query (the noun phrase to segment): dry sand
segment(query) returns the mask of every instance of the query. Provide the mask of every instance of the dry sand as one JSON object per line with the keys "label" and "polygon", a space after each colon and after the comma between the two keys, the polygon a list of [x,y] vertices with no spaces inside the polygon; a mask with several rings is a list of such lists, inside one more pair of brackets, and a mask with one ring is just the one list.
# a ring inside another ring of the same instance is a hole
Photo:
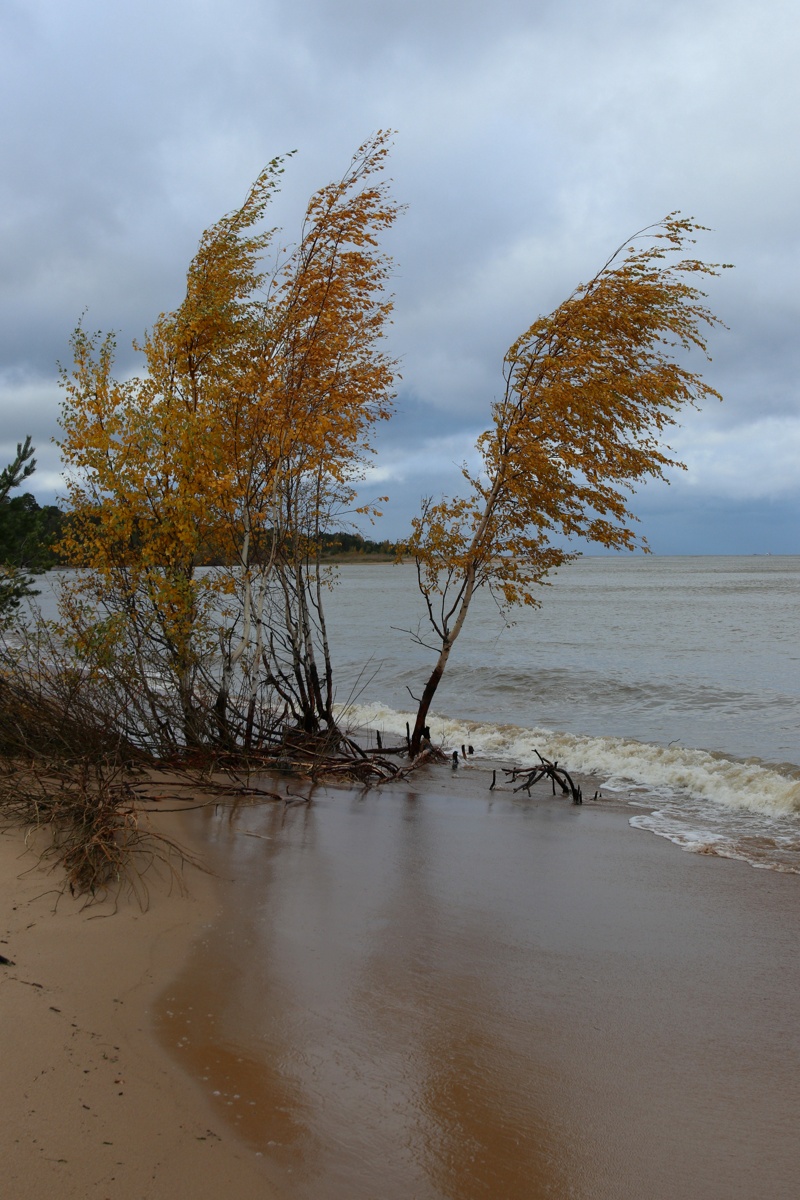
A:
{"label": "dry sand", "polygon": [[[185,877],[191,891],[185,895],[165,877],[152,883],[149,908],[144,912],[130,896],[112,904],[85,906],[68,895],[58,897],[59,873],[43,871],[19,832],[0,834],[0,953],[15,965],[0,965],[0,1077],[4,1096],[0,1153],[3,1196],[11,1200],[203,1200],[228,1195],[238,1200],[265,1199],[271,1194],[252,1157],[207,1109],[200,1093],[169,1061],[152,1038],[150,1007],[155,996],[180,967],[199,926],[213,917],[217,904],[214,882],[196,870]],[[176,817],[157,817],[161,826]]]}

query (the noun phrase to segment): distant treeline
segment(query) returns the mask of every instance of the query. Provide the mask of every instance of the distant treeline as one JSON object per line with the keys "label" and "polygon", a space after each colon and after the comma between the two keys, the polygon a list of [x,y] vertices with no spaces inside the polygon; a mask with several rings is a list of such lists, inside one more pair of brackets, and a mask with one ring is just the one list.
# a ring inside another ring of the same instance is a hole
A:
{"label": "distant treeline", "polygon": [[[70,516],[55,505],[40,506],[32,494],[27,493],[0,501],[0,565],[34,573],[47,570],[60,564],[60,560],[53,548],[66,531]],[[320,534],[321,551],[324,558],[379,555],[393,557],[399,553],[400,544],[383,539],[378,542],[364,537],[360,534],[341,531]],[[219,558],[209,551],[200,565],[221,565]]]}
{"label": "distant treeline", "polygon": [[378,542],[368,539],[357,533],[336,532],[329,534],[325,533],[321,535],[322,552],[324,556],[344,554],[384,555],[395,556],[400,552],[401,544],[385,540]]}
{"label": "distant treeline", "polygon": [[59,560],[53,548],[61,536],[66,520],[65,514],[55,505],[40,506],[33,495],[26,493],[11,498],[7,497],[0,502],[0,562],[3,566],[31,572],[44,571],[59,564]]}
{"label": "distant treeline", "polygon": [[[318,544],[322,558],[333,559],[341,557],[349,559],[365,556],[397,557],[401,552],[403,543],[393,542],[385,539],[379,542],[367,538],[356,532],[337,531],[328,533],[324,532],[318,535]],[[251,557],[253,562],[262,562],[269,553],[271,531],[267,531],[263,538],[254,536],[251,546]],[[200,565],[227,565],[222,557],[208,547],[201,555]],[[317,538],[309,538],[305,544],[310,552],[316,542]]]}

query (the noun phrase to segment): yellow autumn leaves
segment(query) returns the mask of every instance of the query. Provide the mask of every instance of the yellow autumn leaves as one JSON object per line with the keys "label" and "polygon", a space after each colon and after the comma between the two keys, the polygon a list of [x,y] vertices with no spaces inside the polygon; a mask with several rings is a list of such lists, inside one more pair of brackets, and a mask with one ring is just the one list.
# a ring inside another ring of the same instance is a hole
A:
{"label": "yellow autumn leaves", "polygon": [[[325,623],[319,537],[353,501],[375,423],[391,415],[395,365],[381,343],[392,304],[385,291],[391,266],[379,243],[399,213],[384,175],[388,136],[381,132],[359,148],[344,176],[311,196],[296,243],[261,227],[285,165],[277,158],[259,175],[242,206],[205,231],[188,271],[185,298],[174,312],[161,314],[140,343],[145,372],[129,380],[114,377],[114,338],[75,331],[72,370],[63,374],[62,447],[73,519],[62,550],[73,565],[88,569],[68,588],[62,607],[63,631],[83,653],[102,642],[103,672],[135,679],[131,720],[162,748],[213,743],[248,747],[283,721],[311,733],[335,731],[333,672]],[[504,604],[531,604],[546,573],[570,557],[576,538],[617,550],[634,546],[632,488],[676,465],[661,440],[684,407],[718,394],[687,363],[687,350],[706,351],[705,332],[718,322],[703,302],[702,281],[719,270],[690,254],[699,225],[674,213],[624,244],[593,278],[515,340],[503,358],[503,393],[491,410],[491,424],[477,441],[483,468],[473,477],[465,470],[465,495],[425,500],[407,541],[440,653],[421,700],[411,749],[418,749],[433,696],[478,587],[492,586]],[[90,612],[97,613],[97,630],[85,627]]]}
{"label": "yellow autumn leaves", "polygon": [[538,318],[509,348],[503,362],[504,392],[492,409],[493,425],[477,439],[484,469],[474,478],[465,471],[468,496],[426,503],[414,522],[409,547],[418,562],[420,585],[441,650],[419,707],[412,748],[417,749],[432,699],[477,587],[491,585],[503,604],[536,604],[536,588],[550,570],[572,557],[575,538],[613,549],[632,549],[636,542],[630,503],[633,486],[678,464],[660,440],[685,406],[719,396],[685,360],[690,348],[706,353],[705,331],[719,322],[705,305],[700,283],[722,269],[686,254],[701,226],[673,212],[658,224],[635,234],[587,284],[579,286],[551,315]]}
{"label": "yellow autumn leaves", "polygon": [[[378,242],[398,213],[382,174],[388,138],[381,132],[360,148],[344,176],[311,196],[297,243],[285,247],[273,231],[258,231],[284,168],[276,159],[259,176],[242,206],[205,231],[187,274],[186,296],[178,309],[160,316],[140,344],[146,372],[128,381],[113,378],[115,341],[78,330],[73,337],[73,369],[63,373],[62,441],[72,522],[62,550],[73,565],[90,569],[77,586],[90,591],[95,604],[128,614],[128,644],[142,644],[143,631],[159,645],[157,670],[179,697],[179,719],[165,720],[173,741],[214,738],[229,727],[230,654],[235,654],[239,675],[247,667],[251,694],[268,682],[296,718],[312,727],[331,714],[332,696],[319,687],[314,661],[320,641],[305,564],[314,553],[314,539],[334,511],[351,503],[374,423],[392,413],[394,365],[380,344],[392,305],[383,292],[390,268]],[[282,595],[283,635],[269,662],[265,589],[275,583]],[[222,663],[213,682],[199,650],[213,635],[221,624]],[[197,572],[208,559],[223,563],[236,574]],[[239,605],[223,603],[219,596],[238,597]]]}

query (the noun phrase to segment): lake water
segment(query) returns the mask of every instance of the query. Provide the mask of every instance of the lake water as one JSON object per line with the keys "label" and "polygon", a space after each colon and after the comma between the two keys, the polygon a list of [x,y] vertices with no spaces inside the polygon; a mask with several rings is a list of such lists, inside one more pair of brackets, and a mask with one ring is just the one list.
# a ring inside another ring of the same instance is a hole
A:
{"label": "lake water", "polygon": [[[223,886],[221,910],[193,947],[187,967],[165,989],[153,1018],[164,1045],[247,1149],[259,1157],[276,1195],[297,1200],[714,1200],[791,1200],[800,1174],[795,1122],[800,1098],[797,1021],[797,872],[800,867],[799,624],[800,558],[696,559],[585,559],[560,572],[538,612],[527,612],[508,630],[489,597],[480,596],[436,699],[431,732],[449,748],[473,743],[477,755],[465,765],[425,767],[402,787],[353,791],[317,788],[307,804],[302,783],[288,781],[291,803],[211,807],[189,815]],[[408,637],[419,609],[411,567],[345,566],[328,608],[343,716],[355,725],[400,738],[432,657]],[[488,789],[483,763],[530,763],[537,750],[593,777],[611,805]],[[664,837],[705,856],[679,853]]]}
{"label": "lake water", "polygon": [[[453,652],[429,719],[434,739],[451,749],[472,743],[476,761],[491,757],[509,766],[536,762],[536,751],[594,779],[605,796],[616,795],[632,806],[631,823],[668,838],[688,850],[741,858],[756,866],[785,871],[800,871],[800,556],[698,557],[585,557],[561,569],[542,590],[540,608],[512,611],[509,626],[488,592],[478,594]],[[401,739],[436,655],[414,639],[427,637],[414,566],[370,563],[342,565],[326,604],[341,722],[379,731],[391,740]],[[56,573],[40,582],[42,611],[52,611]]]}
{"label": "lake water", "polygon": [[[595,775],[606,794],[615,789],[635,803],[658,806],[652,814],[631,816],[632,821],[691,849],[745,858],[756,865],[796,871],[800,865],[800,557],[584,558],[563,569],[543,591],[540,609],[513,614],[518,622],[508,629],[489,595],[480,595],[451,657],[431,718],[433,737],[453,747],[472,742],[478,754],[521,763],[535,762],[535,749],[573,769]],[[413,708],[409,692],[419,695],[432,656],[409,637],[422,615],[412,566],[359,567],[342,567],[329,616],[339,671],[339,695],[354,722],[400,736]]]}
{"label": "lake water", "polygon": [[[592,775],[604,795],[617,795],[632,806],[631,823],[672,840],[687,850],[741,858],[755,866],[800,871],[800,556],[698,557],[585,557],[561,569],[541,591],[539,609],[513,611],[510,627],[488,593],[478,593],[437,694],[430,720],[433,738],[450,748],[473,744],[477,761],[489,757],[510,765],[534,763],[537,750],[571,770]],[[340,566],[327,608],[341,720],[401,739],[436,654],[415,642],[414,633],[425,639],[424,613],[413,566],[369,563]],[[56,573],[40,582],[42,610],[51,611]]]}

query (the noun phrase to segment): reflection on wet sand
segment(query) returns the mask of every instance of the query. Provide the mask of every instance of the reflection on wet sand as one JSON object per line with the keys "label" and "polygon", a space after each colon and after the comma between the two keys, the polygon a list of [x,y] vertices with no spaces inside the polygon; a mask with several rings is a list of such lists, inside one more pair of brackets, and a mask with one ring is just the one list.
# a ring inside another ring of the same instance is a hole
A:
{"label": "reflection on wet sand", "polygon": [[[436,876],[441,864],[431,851],[439,840],[416,796],[411,793],[397,831],[397,868],[383,898],[384,932],[364,958],[359,993],[361,1004],[372,1006],[371,1020],[383,1046],[397,1045],[410,1078],[404,1120],[417,1136],[411,1151],[428,1189],[419,1193],[462,1200],[503,1196],[513,1200],[553,1194],[552,1185],[560,1170],[548,1111],[530,1061],[521,1066],[510,1039],[497,972],[491,969],[492,931],[457,919],[443,907]],[[469,907],[470,879],[454,862],[452,878]]]}
{"label": "reflection on wet sand", "polygon": [[[359,801],[351,802],[351,870],[327,835],[321,839],[319,808],[237,812],[228,831],[257,820],[260,838],[225,837],[224,817],[211,835],[218,846],[220,874],[236,877],[236,915],[228,913],[197,948],[189,968],[164,995],[159,1016],[160,1033],[247,1143],[291,1175],[292,1196],[325,1197],[452,1197],[460,1200],[501,1195],[511,1200],[569,1194],[552,1186],[561,1173],[558,1139],[553,1137],[546,1103],[537,1098],[542,1084],[513,1047],[514,1019],[504,1012],[501,977],[490,969],[492,932],[455,919],[442,894],[440,830],[426,822],[426,810],[414,795],[381,797],[389,821],[357,820]],[[455,858],[445,873],[456,915],[471,887]]]}
{"label": "reflection on wet sand", "polygon": [[225,1029],[225,1000],[235,992],[243,970],[235,944],[215,944],[212,952],[208,940],[199,945],[187,969],[164,994],[156,1016],[156,1029],[159,1037],[184,1068],[200,1083],[212,1104],[233,1127],[237,1135],[261,1154],[280,1156],[284,1167],[292,1167],[292,1151],[308,1134],[307,1112],[300,1089],[283,1073],[280,1060],[272,1058],[257,1044],[255,1050],[246,1027],[240,1040],[233,1040]]}
{"label": "reflection on wet sand", "polygon": [[[765,983],[764,969],[776,947],[764,944],[763,930],[774,928],[774,912],[758,913],[758,875],[734,864],[703,863],[626,827],[624,818],[558,803],[450,795],[320,793],[312,806],[252,808],[203,816],[216,870],[231,883],[224,910],[162,1002],[158,1022],[165,1043],[253,1151],[262,1154],[270,1178],[294,1200],[558,1200],[654,1200],[777,1197],[800,1162],[780,1131],[798,1091],[784,1061],[792,1014],[784,1005],[799,972]],[[758,1171],[746,1138],[771,1126],[769,1187]],[[691,893],[712,866],[725,894]],[[770,1015],[768,1028],[752,1029],[753,996]],[[752,928],[730,906],[744,881],[740,905]],[[797,889],[793,882],[772,878],[769,889]],[[725,1020],[720,1022],[719,995],[726,995]]]}

